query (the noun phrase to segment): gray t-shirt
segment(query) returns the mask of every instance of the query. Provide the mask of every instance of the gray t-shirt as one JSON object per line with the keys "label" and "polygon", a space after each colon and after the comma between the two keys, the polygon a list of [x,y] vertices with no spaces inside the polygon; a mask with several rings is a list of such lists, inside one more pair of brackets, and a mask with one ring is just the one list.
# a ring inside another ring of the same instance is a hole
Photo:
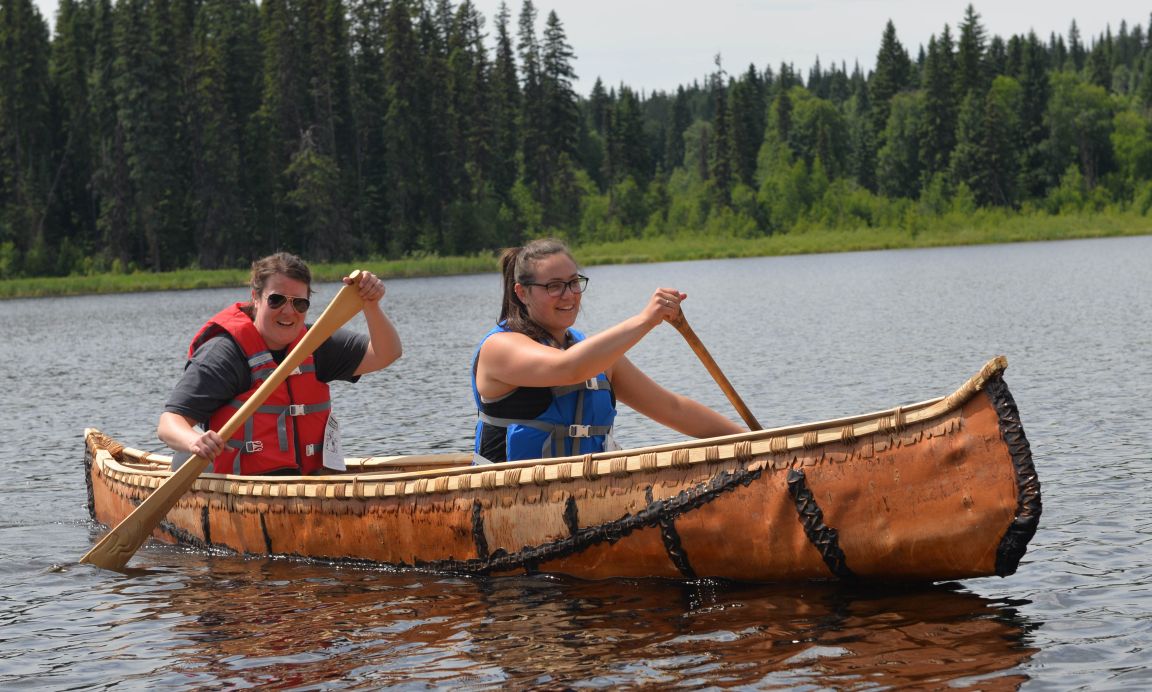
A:
{"label": "gray t-shirt", "polygon": [[[208,340],[198,348],[187,363],[183,374],[170,394],[163,410],[178,414],[199,422],[207,422],[214,412],[251,388],[251,375],[245,355],[237,343],[228,335],[222,334]],[[360,378],[353,374],[365,355],[369,342],[368,335],[340,329],[320,345],[314,353],[317,379],[325,383],[340,380],[355,382]],[[278,364],[287,354],[287,349],[271,353]]]}

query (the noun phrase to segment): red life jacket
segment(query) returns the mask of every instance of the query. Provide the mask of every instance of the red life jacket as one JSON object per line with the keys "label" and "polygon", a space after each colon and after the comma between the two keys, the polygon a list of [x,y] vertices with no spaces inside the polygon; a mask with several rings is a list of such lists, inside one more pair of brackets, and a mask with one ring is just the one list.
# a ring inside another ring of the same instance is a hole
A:
{"label": "red life jacket", "polygon": [[[226,449],[214,459],[213,470],[218,473],[258,475],[283,469],[298,469],[303,476],[321,470],[324,433],[331,407],[329,386],[316,378],[314,359],[310,354],[290,376],[280,385],[226,444]],[[240,302],[218,313],[201,328],[189,347],[189,359],[199,346],[214,336],[226,333],[238,344],[247,358],[251,374],[251,387],[212,414],[209,420],[210,429],[219,430],[278,366],[267,345],[249,316],[242,311]],[[289,347],[289,352],[303,336],[304,332]]]}

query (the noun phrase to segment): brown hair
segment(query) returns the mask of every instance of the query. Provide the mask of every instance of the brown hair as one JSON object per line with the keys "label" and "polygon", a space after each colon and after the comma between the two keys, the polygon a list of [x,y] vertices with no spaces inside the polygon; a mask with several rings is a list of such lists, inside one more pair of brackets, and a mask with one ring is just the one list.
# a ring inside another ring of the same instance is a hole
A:
{"label": "brown hair", "polygon": [[536,262],[557,253],[563,253],[575,261],[566,245],[561,241],[550,238],[542,238],[530,242],[523,247],[509,248],[503,251],[500,259],[503,281],[503,296],[499,321],[505,323],[505,327],[510,331],[523,333],[536,340],[545,340],[549,338],[547,331],[530,318],[527,307],[516,294],[514,288],[515,284],[529,282],[535,278],[534,273]]}
{"label": "brown hair", "polygon": [[[283,275],[291,279],[304,283],[308,288],[308,298],[312,295],[311,283],[312,279],[310,268],[301,258],[293,254],[285,252],[278,252],[254,261],[251,266],[250,287],[256,296],[262,296],[268,280],[275,275]],[[251,302],[241,308],[251,317],[253,313],[253,306]]]}

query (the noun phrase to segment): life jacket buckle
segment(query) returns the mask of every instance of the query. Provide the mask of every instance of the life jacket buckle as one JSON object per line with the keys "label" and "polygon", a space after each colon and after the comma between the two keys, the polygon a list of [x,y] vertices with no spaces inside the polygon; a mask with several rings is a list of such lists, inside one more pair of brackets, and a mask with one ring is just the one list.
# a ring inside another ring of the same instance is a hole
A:
{"label": "life jacket buckle", "polygon": [[244,443],[244,452],[249,454],[261,452],[263,451],[263,445],[262,441],[257,440],[255,441],[248,441]]}
{"label": "life jacket buckle", "polygon": [[590,427],[592,426],[586,425],[573,424],[569,426],[568,436],[572,438],[585,438],[590,437]]}
{"label": "life jacket buckle", "polygon": [[597,378],[592,378],[585,381],[585,388],[588,390],[600,390],[599,379]]}
{"label": "life jacket buckle", "polygon": [[288,406],[287,415],[295,417],[296,416],[304,416],[307,412],[306,405],[302,404],[292,404]]}

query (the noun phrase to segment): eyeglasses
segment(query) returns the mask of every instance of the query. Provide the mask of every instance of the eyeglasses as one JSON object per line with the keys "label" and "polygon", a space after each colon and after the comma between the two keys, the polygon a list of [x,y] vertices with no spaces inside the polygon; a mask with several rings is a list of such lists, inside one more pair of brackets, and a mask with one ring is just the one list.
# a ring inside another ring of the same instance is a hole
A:
{"label": "eyeglasses", "polygon": [[565,290],[569,290],[574,294],[579,294],[585,291],[589,281],[588,277],[581,275],[577,275],[577,277],[568,281],[556,280],[545,283],[538,283],[527,281],[520,281],[521,285],[526,286],[542,286],[550,297],[559,297],[563,295]]}
{"label": "eyeglasses", "polygon": [[291,297],[276,293],[269,293],[266,297],[266,302],[269,308],[274,310],[282,307],[290,300],[292,305],[296,312],[301,313],[307,312],[310,307],[310,299],[299,297]]}

